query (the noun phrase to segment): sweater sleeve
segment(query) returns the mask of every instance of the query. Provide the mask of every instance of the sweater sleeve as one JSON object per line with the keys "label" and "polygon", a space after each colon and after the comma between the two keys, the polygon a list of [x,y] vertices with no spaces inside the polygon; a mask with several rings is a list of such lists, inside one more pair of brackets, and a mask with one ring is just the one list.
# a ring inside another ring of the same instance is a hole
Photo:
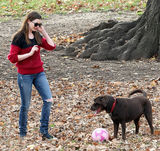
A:
{"label": "sweater sleeve", "polygon": [[15,45],[11,44],[10,51],[9,55],[8,53],[8,58],[11,63],[15,63],[18,62],[18,54],[20,50],[20,47],[19,47]]}
{"label": "sweater sleeve", "polygon": [[48,50],[52,50],[56,48],[56,47],[55,43],[54,46],[49,45],[46,39],[44,38],[42,38],[42,44],[40,46],[45,49]]}

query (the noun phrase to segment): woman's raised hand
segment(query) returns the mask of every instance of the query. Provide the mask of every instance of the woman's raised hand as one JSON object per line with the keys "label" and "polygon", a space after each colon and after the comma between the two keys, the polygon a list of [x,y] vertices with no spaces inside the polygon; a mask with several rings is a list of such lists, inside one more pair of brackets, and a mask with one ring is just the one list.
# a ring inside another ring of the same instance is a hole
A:
{"label": "woman's raised hand", "polygon": [[38,49],[38,45],[34,45],[31,50],[29,54],[30,54],[31,57],[35,52],[37,52],[39,48]]}

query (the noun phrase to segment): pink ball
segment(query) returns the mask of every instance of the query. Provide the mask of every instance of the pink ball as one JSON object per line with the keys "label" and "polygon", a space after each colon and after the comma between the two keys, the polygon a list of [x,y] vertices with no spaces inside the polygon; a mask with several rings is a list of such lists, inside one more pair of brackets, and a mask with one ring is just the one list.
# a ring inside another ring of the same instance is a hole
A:
{"label": "pink ball", "polygon": [[92,137],[93,141],[100,141],[101,142],[105,140],[109,140],[109,135],[107,131],[108,130],[106,130],[102,128],[99,128],[95,129],[92,133]]}

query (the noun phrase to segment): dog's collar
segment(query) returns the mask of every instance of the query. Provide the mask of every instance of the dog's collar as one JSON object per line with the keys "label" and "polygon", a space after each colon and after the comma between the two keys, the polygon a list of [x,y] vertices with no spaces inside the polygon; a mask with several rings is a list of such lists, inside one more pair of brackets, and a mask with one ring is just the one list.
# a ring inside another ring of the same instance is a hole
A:
{"label": "dog's collar", "polygon": [[116,103],[117,100],[115,99],[111,109],[110,113],[112,113],[115,107]]}

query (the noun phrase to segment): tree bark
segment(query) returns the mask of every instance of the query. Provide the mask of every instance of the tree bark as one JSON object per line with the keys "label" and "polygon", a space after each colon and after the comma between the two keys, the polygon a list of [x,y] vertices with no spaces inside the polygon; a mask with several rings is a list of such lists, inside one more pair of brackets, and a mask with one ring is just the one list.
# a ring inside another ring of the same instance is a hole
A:
{"label": "tree bark", "polygon": [[144,14],[136,20],[131,22],[122,22],[118,23],[117,21],[110,20],[106,23],[102,23],[98,26],[94,28],[90,29],[91,30],[83,35],[85,35],[84,39],[79,40],[69,46],[66,50],[66,54],[83,58],[91,58],[91,60],[101,60],[99,61],[106,60],[135,60],[143,58],[150,58],[154,56],[160,59],[160,42],[159,38],[160,30],[160,0],[148,0]]}

